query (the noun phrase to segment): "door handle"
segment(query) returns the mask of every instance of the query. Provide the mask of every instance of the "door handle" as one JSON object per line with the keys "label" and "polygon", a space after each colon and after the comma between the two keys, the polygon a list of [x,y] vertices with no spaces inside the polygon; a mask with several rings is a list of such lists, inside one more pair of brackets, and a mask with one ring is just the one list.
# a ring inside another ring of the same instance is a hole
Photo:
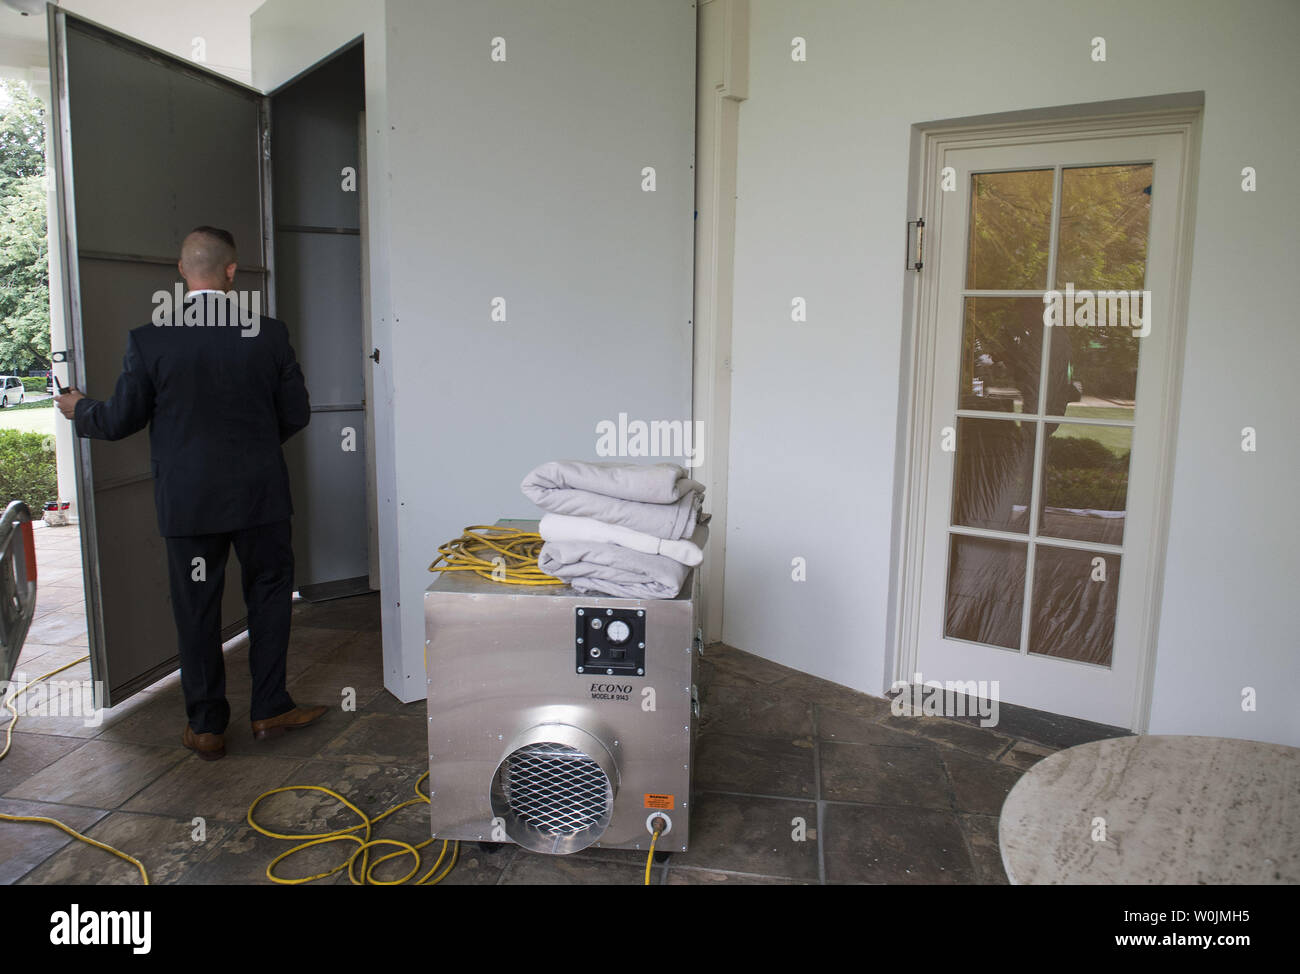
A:
{"label": "door handle", "polygon": [[69,391],[69,387],[64,386],[59,380],[52,367],[54,363],[67,363],[67,350],[55,350],[51,352],[51,375],[60,395],[65,394]]}

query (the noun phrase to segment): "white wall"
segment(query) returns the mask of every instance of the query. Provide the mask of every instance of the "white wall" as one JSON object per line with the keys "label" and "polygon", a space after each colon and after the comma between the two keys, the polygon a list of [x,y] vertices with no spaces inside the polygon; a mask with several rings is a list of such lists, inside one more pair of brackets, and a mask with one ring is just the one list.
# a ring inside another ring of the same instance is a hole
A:
{"label": "white wall", "polygon": [[[1292,699],[1300,672],[1296,615],[1300,528],[1295,500],[1300,454],[1290,420],[1296,409],[1300,344],[1289,267],[1300,247],[1300,204],[1291,175],[1300,147],[1294,108],[1300,6],[1286,0],[1261,0],[1231,5],[1205,0],[1101,0],[1069,5],[1013,0],[987,4],[802,0],[754,0],[751,13],[750,90],[740,114],[725,640],[748,651],[875,694],[888,683],[887,627],[905,274],[902,268],[911,125],[937,119],[1198,90],[1206,92],[1194,258],[1151,732],[1210,734],[1300,744],[1300,710]],[[1259,429],[1259,452],[1242,453],[1239,430],[1248,424]],[[1259,192],[1242,193],[1240,170],[1249,164],[1259,172]],[[789,44],[795,35],[808,38],[808,62],[792,62]],[[1239,701],[1245,685],[1258,689],[1259,710],[1244,714]],[[790,323],[790,300],[807,298],[809,322]],[[1108,61],[1090,61],[1090,38],[1106,37]],[[808,558],[808,581],[791,582],[791,558]]]}
{"label": "white wall", "polygon": [[[521,479],[535,464],[560,457],[595,458],[596,423],[604,418],[688,419],[691,406],[691,311],[695,10],[684,0],[613,6],[596,0],[567,0],[543,8],[510,0],[474,3],[391,0],[385,6],[270,0],[253,17],[253,81],[261,89],[276,87],[358,34],[365,33],[373,323],[381,364],[375,369],[385,686],[404,701],[425,696],[423,592],[435,579],[427,570],[439,546],[470,524],[538,514],[518,490]],[[507,62],[491,62],[489,44],[496,35],[507,38]],[[507,323],[489,321],[490,299],[507,297]],[[656,166],[657,192],[641,192],[641,168]]]}
{"label": "white wall", "polygon": [[[695,46],[695,9],[685,0],[609,4],[603,0],[567,0],[539,5],[503,0],[475,2],[389,0],[388,11],[392,219],[391,253],[402,628],[407,670],[422,675],[423,593],[434,579],[427,569],[439,545],[469,525],[540,513],[520,494],[519,483],[534,465],[557,458],[596,459],[596,423],[625,411],[630,418],[684,420],[690,416]],[[507,322],[490,321],[490,300],[506,298]],[[657,191],[641,191],[643,166],[657,168]],[[493,37],[506,39],[506,62],[488,58]]]}

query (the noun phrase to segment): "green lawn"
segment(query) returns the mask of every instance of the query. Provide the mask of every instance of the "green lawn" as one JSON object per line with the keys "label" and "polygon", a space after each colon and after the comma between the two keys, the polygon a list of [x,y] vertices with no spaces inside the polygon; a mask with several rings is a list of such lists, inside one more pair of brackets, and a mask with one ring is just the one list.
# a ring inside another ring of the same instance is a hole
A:
{"label": "green lawn", "polygon": [[[1074,437],[1094,439],[1106,446],[1116,457],[1131,450],[1132,433],[1131,429],[1100,426],[1090,426],[1082,427],[1069,424],[1061,424],[1052,435],[1056,437]],[[1112,407],[1084,406],[1069,404],[1066,409],[1066,416],[1073,418],[1092,418],[1112,420],[1133,420],[1134,408],[1116,406]]]}
{"label": "green lawn", "polygon": [[0,409],[0,428],[14,429],[26,432],[36,432],[49,435],[54,433],[56,420],[61,420],[51,399],[25,405],[21,407],[16,406]]}

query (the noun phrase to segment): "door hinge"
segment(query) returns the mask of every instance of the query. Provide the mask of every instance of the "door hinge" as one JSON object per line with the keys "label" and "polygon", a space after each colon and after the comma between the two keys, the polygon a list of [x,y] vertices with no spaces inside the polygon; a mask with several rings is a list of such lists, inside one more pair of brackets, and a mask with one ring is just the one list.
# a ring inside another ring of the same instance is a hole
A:
{"label": "door hinge", "polygon": [[[923,266],[923,232],[925,224],[923,217],[907,223],[905,246],[906,250],[905,268],[919,272]],[[916,226],[916,241],[914,250],[912,246],[912,226]]]}

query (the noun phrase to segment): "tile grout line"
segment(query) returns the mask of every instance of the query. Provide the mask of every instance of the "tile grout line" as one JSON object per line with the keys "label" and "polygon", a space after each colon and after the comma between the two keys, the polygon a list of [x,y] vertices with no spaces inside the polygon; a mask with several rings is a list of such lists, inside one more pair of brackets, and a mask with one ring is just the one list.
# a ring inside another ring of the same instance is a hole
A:
{"label": "tile grout line", "polygon": [[504,864],[493,885],[499,886],[504,885],[504,879],[512,867],[519,854],[520,847],[516,845],[512,851],[509,860]]}
{"label": "tile grout line", "polygon": [[822,786],[821,745],[819,718],[819,705],[810,702],[809,707],[812,721],[814,758],[814,795],[816,802],[816,814],[818,876],[820,885],[826,885],[825,845],[823,840],[825,832],[825,808],[823,799]]}
{"label": "tile grout line", "polygon": [[692,866],[682,865],[677,868],[682,871],[704,873],[715,873],[738,877],[756,879],[768,879],[788,881],[793,881],[800,884],[811,884],[813,881],[797,876],[767,873],[754,873],[708,866]]}
{"label": "tile grout line", "polygon": [[910,809],[954,813],[960,810],[954,805],[938,806],[913,803],[899,803],[867,802],[831,799],[818,799],[806,796],[798,797],[727,791],[710,789],[701,793],[741,798],[756,798],[766,800],[817,805],[888,809]]}
{"label": "tile grout line", "polygon": [[956,821],[957,827],[971,870],[973,883],[980,884],[980,868],[977,864],[975,854],[968,835],[965,821],[961,816],[965,813],[960,810],[956,797],[956,789],[947,762],[941,759],[940,763],[947,786],[948,794],[952,807],[952,816]]}

